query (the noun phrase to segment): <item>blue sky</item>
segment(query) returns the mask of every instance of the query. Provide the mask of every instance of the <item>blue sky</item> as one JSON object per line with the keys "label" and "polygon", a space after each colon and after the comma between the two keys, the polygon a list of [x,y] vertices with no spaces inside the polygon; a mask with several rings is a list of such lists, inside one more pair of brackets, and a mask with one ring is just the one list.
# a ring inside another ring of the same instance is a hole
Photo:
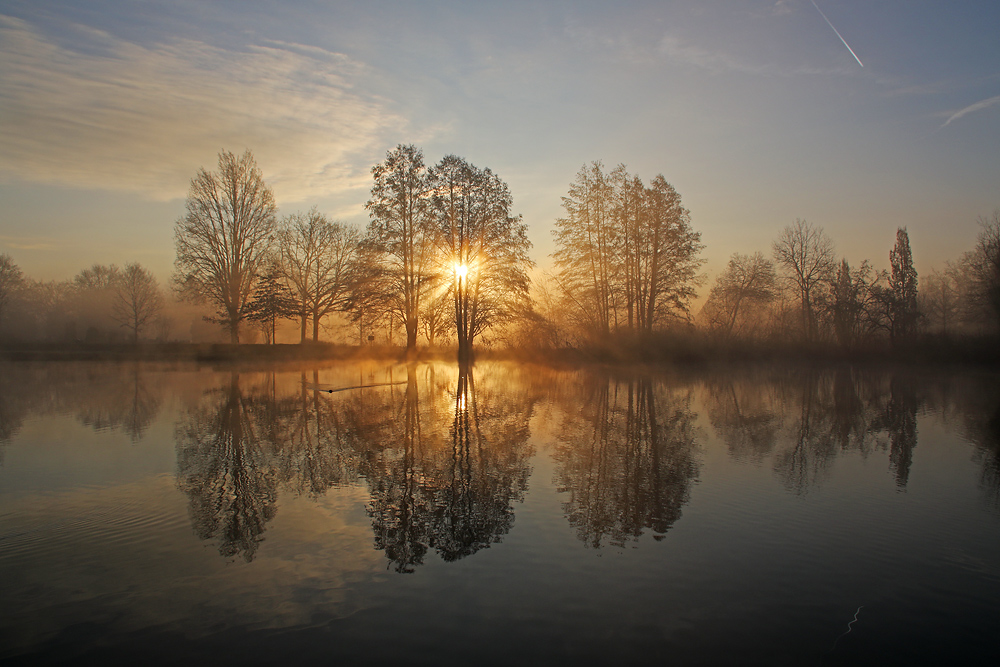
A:
{"label": "blue sky", "polygon": [[93,263],[141,261],[165,280],[172,269],[174,221],[181,215],[188,184],[199,167],[214,168],[219,150],[253,150],[283,214],[316,206],[331,216],[363,227],[372,165],[398,143],[417,143],[430,163],[451,152],[498,173],[511,186],[516,211],[525,216],[539,266],[548,265],[553,224],[568,186],[583,163],[601,159],[609,169],[621,162],[647,182],[660,172],[680,193],[704,242],[710,277],[736,252],[767,251],[781,228],[800,217],[823,227],[852,264],[868,259],[884,267],[898,226],[908,226],[918,270],[927,271],[973,247],[977,218],[1000,206],[1000,2],[815,1],[864,64],[858,63],[809,0],[662,2],[61,2],[0,0],[0,246],[33,278],[64,279]]}

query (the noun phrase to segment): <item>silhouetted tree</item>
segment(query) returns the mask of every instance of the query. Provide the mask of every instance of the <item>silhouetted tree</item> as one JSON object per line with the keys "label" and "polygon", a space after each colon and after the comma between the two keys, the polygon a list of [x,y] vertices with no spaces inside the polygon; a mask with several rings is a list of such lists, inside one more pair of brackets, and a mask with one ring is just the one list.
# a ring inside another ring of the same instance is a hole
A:
{"label": "silhouetted tree", "polygon": [[557,249],[553,254],[558,272],[556,278],[572,315],[584,328],[602,338],[619,331],[651,332],[657,325],[676,317],[689,318],[688,305],[698,281],[697,272],[702,263],[698,256],[702,248],[699,234],[691,229],[689,212],[682,207],[679,193],[661,176],[655,177],[647,189],[639,178],[628,174],[621,164],[608,176],[599,161],[583,167],[563,200],[566,217],[557,220],[555,233]]}
{"label": "silhouetted tree", "polygon": [[816,302],[821,286],[832,279],[835,265],[833,244],[820,227],[815,227],[804,220],[797,219],[794,224],[784,228],[776,241],[772,245],[773,254],[778,265],[785,270],[787,279],[797,293],[800,305],[802,333],[807,340],[814,340],[818,332],[816,313]]}
{"label": "silhouetted tree", "polygon": [[882,328],[882,311],[880,307],[881,282],[885,280],[885,273],[874,271],[866,259],[858,268],[852,270],[846,259],[842,259],[836,278],[831,285],[830,307],[836,339],[843,347],[852,348],[863,341],[870,339],[878,329]]}
{"label": "silhouetted tree", "polygon": [[413,350],[416,346],[421,299],[435,278],[433,271],[435,226],[429,211],[430,198],[427,169],[424,164],[422,151],[413,145],[400,145],[386,154],[386,159],[372,168],[374,183],[366,206],[371,217],[365,242],[371,254],[383,267],[383,276],[392,286],[384,292],[388,300],[386,306],[397,312],[405,327],[407,350]]}
{"label": "silhouetted tree", "polygon": [[217,309],[218,316],[215,320],[229,329],[231,343],[238,343],[240,325],[247,315],[254,283],[274,237],[276,208],[271,190],[264,182],[262,174],[251,153],[248,149],[241,157],[223,150],[219,155],[219,172],[208,172],[201,168],[192,180],[186,204],[186,214],[175,224],[175,242],[176,252],[174,281],[183,296],[197,301],[206,300]]}
{"label": "silhouetted tree", "polygon": [[161,314],[163,307],[163,299],[157,282],[153,274],[136,262],[127,264],[115,286],[115,297],[112,308],[112,316],[122,326],[130,330],[133,343],[138,343],[139,335]]}
{"label": "silhouetted tree", "polygon": [[575,306],[572,310],[584,325],[605,337],[609,335],[614,324],[615,298],[613,287],[614,274],[616,270],[615,241],[616,232],[611,213],[612,184],[604,173],[602,162],[596,161],[581,168],[562,203],[567,216],[557,220],[554,232],[557,249],[553,254],[557,270],[557,279],[562,289]]}
{"label": "silhouetted tree", "polygon": [[281,269],[275,264],[263,275],[258,278],[251,298],[246,307],[246,318],[259,324],[264,332],[268,343],[274,344],[276,339],[276,324],[278,320],[294,318],[300,311],[300,304],[291,291],[281,280]]}
{"label": "silhouetted tree", "polygon": [[919,315],[917,307],[917,273],[913,265],[908,236],[905,228],[898,228],[896,244],[890,254],[891,271],[888,278],[887,307],[891,342],[897,343],[911,337],[915,331]]}
{"label": "silhouetted tree", "polygon": [[297,295],[301,308],[301,342],[306,340],[307,319],[312,319],[312,339],[317,342],[321,322],[329,313],[345,309],[353,278],[352,272],[356,263],[360,236],[357,231],[338,222],[331,222],[314,208],[306,214],[296,213],[283,220],[278,235],[279,250],[282,267]]}
{"label": "silhouetted tree", "polygon": [[480,169],[453,154],[443,158],[432,171],[433,201],[438,227],[437,234],[442,251],[443,272],[451,273],[455,321],[460,359],[468,359],[475,339],[489,327],[508,321],[526,304],[530,282],[526,272],[533,264],[527,253],[531,245],[527,238],[525,224],[510,212],[512,199],[507,185],[488,169]]}

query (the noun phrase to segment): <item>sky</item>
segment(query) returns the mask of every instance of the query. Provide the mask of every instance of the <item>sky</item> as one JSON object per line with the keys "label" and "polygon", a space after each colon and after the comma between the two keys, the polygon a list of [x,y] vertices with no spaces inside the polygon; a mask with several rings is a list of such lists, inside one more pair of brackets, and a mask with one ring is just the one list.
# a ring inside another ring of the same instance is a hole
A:
{"label": "sky", "polygon": [[569,185],[584,164],[600,159],[609,170],[620,163],[647,182],[660,173],[677,189],[702,239],[709,281],[735,252],[765,252],[783,228],[800,218],[823,228],[852,266],[865,259],[885,269],[898,226],[907,226],[918,272],[925,273],[975,246],[978,219],[1000,208],[1000,5],[994,0],[719,0],[639,2],[289,1],[0,1],[0,246],[32,279],[64,280],[95,263],[141,262],[165,282],[172,273],[174,224],[182,214],[190,180],[200,168],[216,169],[218,152],[252,150],[283,216],[315,206],[332,218],[364,227],[373,166],[399,143],[421,146],[428,164],[454,153],[506,180],[534,245],[532,255],[541,270],[551,266],[552,231]]}

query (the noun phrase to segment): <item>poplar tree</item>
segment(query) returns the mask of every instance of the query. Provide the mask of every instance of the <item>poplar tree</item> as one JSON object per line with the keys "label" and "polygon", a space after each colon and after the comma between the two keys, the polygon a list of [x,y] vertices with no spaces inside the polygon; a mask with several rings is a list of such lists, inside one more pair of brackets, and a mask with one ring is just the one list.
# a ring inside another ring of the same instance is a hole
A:
{"label": "poplar tree", "polygon": [[917,273],[913,265],[908,235],[905,228],[898,228],[895,247],[890,251],[889,300],[888,308],[890,329],[890,341],[894,344],[910,337],[914,334],[919,317],[917,301]]}

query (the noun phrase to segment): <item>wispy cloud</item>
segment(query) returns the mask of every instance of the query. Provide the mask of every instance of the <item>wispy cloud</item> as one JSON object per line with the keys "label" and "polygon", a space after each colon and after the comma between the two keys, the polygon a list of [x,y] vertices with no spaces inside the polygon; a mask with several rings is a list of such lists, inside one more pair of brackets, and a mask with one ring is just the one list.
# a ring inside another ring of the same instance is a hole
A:
{"label": "wispy cloud", "polygon": [[82,187],[133,191],[161,200],[183,196],[197,167],[213,168],[217,151],[252,149],[279,199],[296,201],[365,185],[371,152],[380,153],[387,134],[397,135],[406,123],[388,100],[362,90],[366,67],[342,54],[310,46],[279,42],[260,42],[238,52],[191,40],[148,46],[135,44],[91,28],[77,27],[79,49],[59,45],[22,20],[0,15],[0,51],[5,75],[0,83],[0,112],[5,130],[0,134],[0,175],[10,179]]}
{"label": "wispy cloud", "polygon": [[1000,103],[1000,95],[982,100],[966,107],[954,113],[942,124],[941,128],[944,128],[954,121],[964,116],[977,111],[988,108]]}
{"label": "wispy cloud", "polygon": [[51,239],[40,237],[28,237],[0,236],[0,247],[5,247],[17,250],[52,250],[59,245]]}
{"label": "wispy cloud", "polygon": [[686,44],[676,37],[665,35],[659,42],[657,46],[657,53],[667,59],[689,65],[715,73],[727,72],[727,71],[758,75],[765,75],[773,73],[770,67],[756,65],[742,61],[724,52],[707,50],[696,46]]}

